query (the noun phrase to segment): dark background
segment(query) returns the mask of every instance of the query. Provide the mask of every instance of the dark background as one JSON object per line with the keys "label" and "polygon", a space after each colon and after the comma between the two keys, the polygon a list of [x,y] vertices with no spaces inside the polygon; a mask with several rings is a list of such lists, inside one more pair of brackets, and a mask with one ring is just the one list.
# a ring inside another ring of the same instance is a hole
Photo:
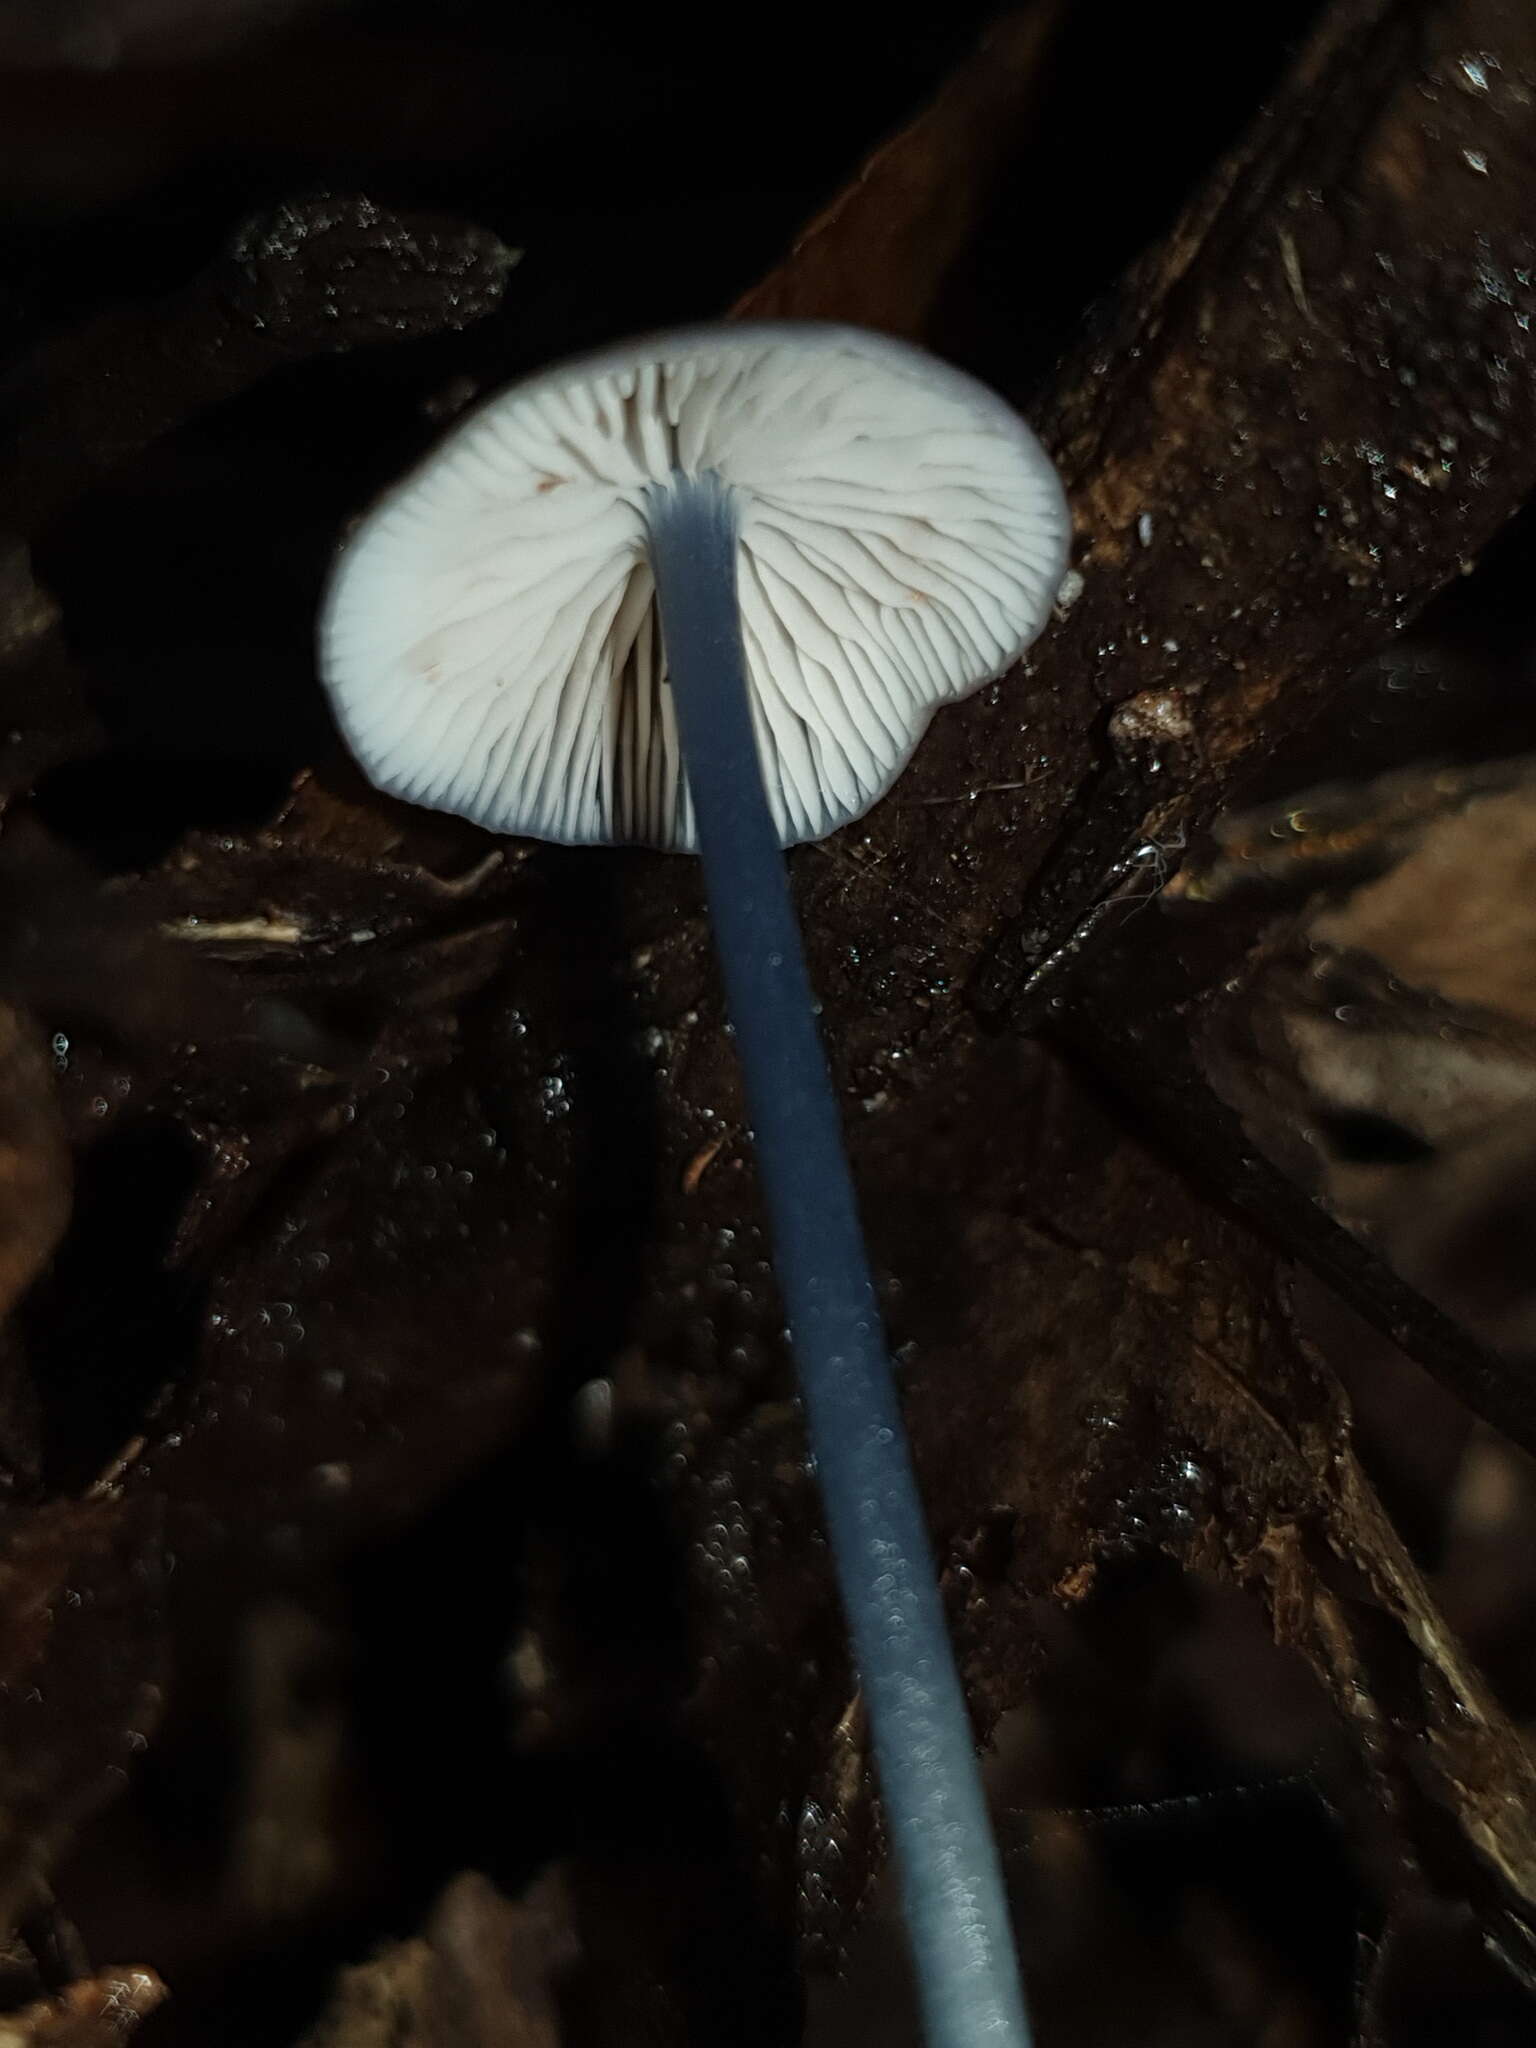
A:
{"label": "dark background", "polygon": [[[715,18],[564,5],[327,5],[263,9],[39,4],[0,6],[0,358],[19,366],[118,304],[175,293],[206,268],[250,215],[323,188],[462,217],[522,252],[499,311],[462,331],[285,368],[132,457],[30,534],[37,577],[56,601],[103,743],[47,764],[11,801],[93,878],[136,875],[193,832],[238,835],[264,823],[331,737],[309,650],[315,599],[341,524],[468,393],[605,338],[723,312],[970,47],[991,11],[969,3],[906,13],[797,4]],[[642,1704],[685,1683],[684,1592],[638,1455],[589,1474],[550,1410],[478,1476],[424,1492],[397,1528],[284,1572],[260,1543],[189,1552],[170,1594],[169,1708],[129,1785],[85,1828],[54,1886],[94,1958],[152,1961],[177,1994],[142,2037],[160,2047],[297,2040],[346,1962],[411,1931],[450,1876],[477,1867],[511,1891],[572,1850],[668,1842],[682,1865],[730,1828],[708,1773]],[[1201,2042],[1345,2040],[1369,1883],[1309,1770],[1332,1739],[1321,1697],[1236,1598],[1141,1558],[1106,1573],[1091,1622],[1061,1641],[1052,1712],[1082,1728],[1075,1791],[1104,1805],[1104,1940],[1156,1958],[1167,1901],[1217,1891],[1267,1959],[1254,1978],[1292,1986],[1295,2010],[1269,2033],[1260,2009]],[[1312,6],[1069,2],[1008,205],[973,250],[966,314],[984,343],[989,305],[1029,337],[1014,386],[1044,378],[1085,317],[1244,127],[1309,25]],[[198,1277],[169,1259],[198,1163],[175,1124],[115,1122],[106,1141],[81,1150],[74,1221],[25,1323],[40,1408],[43,1490],[80,1488],[187,1367],[206,1303]],[[294,1918],[254,1905],[233,1876],[253,1689],[242,1655],[290,1642],[277,1601],[303,1615],[284,1712],[320,1723],[344,1699],[333,1769],[341,1868],[317,1907]],[[572,1584],[571,1611],[603,1639],[610,1689],[642,1700],[585,1747],[513,1742],[502,1667],[518,1632],[528,1558]],[[794,2038],[793,1968],[760,1929],[735,1954],[726,1902],[707,1969],[739,1980],[753,2040]],[[1394,2020],[1393,2043],[1519,2039],[1508,1990],[1450,2021],[1428,2002]],[[1133,1739],[1098,1681],[1135,1638],[1149,1720]],[[1460,614],[1474,638],[1525,583],[1517,539]],[[594,1203],[599,1297],[642,1221],[618,1200]],[[304,1028],[356,1042],[373,1015],[303,1004]],[[825,2038],[865,2039],[879,1990],[822,2019]],[[1058,1988],[1055,2041],[1111,2039]],[[1438,1933],[1463,1975],[1477,1940],[1460,1922]],[[41,1000],[43,1023],[74,1033],[77,996]],[[598,1052],[617,1100],[634,1079],[618,1053]],[[1370,1342],[1351,1329],[1335,1340],[1371,1373]],[[621,1144],[644,1152],[645,1115],[629,1109]],[[572,912],[591,912],[593,883],[572,883]],[[1382,1466],[1399,1459],[1387,1400]],[[588,1323],[572,1355],[601,1348]]]}

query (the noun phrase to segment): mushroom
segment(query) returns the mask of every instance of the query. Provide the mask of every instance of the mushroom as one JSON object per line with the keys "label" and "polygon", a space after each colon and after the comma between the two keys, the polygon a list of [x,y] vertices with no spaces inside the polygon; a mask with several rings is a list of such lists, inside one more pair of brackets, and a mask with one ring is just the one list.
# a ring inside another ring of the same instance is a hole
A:
{"label": "mushroom", "polygon": [[501,392],[460,425],[362,521],[343,553],[323,605],[322,671],[348,744],[378,787],[502,831],[573,843],[635,842],[700,852],[833,1554],[865,1695],[929,2040],[937,2048],[1019,2048],[1030,2039],[964,1696],[956,1672],[780,849],[856,819],[890,787],[938,706],[1006,672],[1044,626],[1066,565],[1070,518],[1052,464],[1024,423],[993,393],[911,346],[846,327],[766,323],[666,333],[560,368]]}

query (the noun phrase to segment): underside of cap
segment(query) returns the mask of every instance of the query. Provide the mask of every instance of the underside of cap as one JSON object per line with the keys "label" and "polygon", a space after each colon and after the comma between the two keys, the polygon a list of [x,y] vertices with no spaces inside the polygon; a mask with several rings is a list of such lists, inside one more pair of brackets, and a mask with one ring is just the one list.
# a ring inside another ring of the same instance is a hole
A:
{"label": "underside of cap", "polygon": [[1042,627],[1065,569],[1070,522],[1055,470],[1027,428],[992,392],[905,344],[843,328],[742,324],[661,336],[545,374],[500,394],[468,419],[366,517],[341,555],[322,616],[322,670],[344,732],[370,778],[393,793],[503,831],[575,843],[623,841],[686,849],[695,843],[649,562],[654,495],[715,475],[727,486],[737,522],[741,630],[765,789],[783,844],[819,837],[868,810],[900,771],[935,709],[1007,670]]}

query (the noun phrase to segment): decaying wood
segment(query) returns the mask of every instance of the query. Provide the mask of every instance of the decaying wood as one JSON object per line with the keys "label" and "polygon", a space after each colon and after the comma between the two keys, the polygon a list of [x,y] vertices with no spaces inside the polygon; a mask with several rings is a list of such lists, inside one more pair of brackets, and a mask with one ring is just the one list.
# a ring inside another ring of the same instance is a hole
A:
{"label": "decaying wood", "polygon": [[[1354,0],[1330,9],[1270,109],[1135,273],[1093,333],[1029,410],[1059,460],[1073,496],[1078,576],[1056,627],[1009,683],[938,721],[895,800],[876,813],[844,881],[851,922],[898,887],[907,900],[943,904],[945,967],[1026,1029],[1045,1021],[1081,963],[1141,905],[1213,812],[1500,528],[1536,484],[1536,222],[1536,18],[1516,0]],[[890,280],[870,299],[854,251],[865,214],[905,207],[910,184],[938,180],[955,132],[988,74],[985,50],[974,73],[871,163],[849,214],[836,209],[743,308],[883,320]],[[1359,1306],[1522,1441],[1536,1444],[1536,1413],[1505,1373],[1309,1209],[1266,1180],[1253,1205],[1287,1247],[1314,1258]],[[1169,1132],[1187,1128],[1195,1075],[1179,1072],[1178,1047],[1145,1044],[1112,973],[1090,1035],[1115,1070],[1156,1069]],[[1011,915],[989,888],[954,899],[954,820],[935,799],[975,793],[963,812],[966,872],[1009,875],[1020,909]],[[1197,1169],[1242,1190],[1240,1131],[1201,1133]],[[920,268],[915,299],[929,306],[935,281]]]}
{"label": "decaying wood", "polygon": [[[901,903],[919,930],[935,984],[953,975],[1021,1029],[1038,1025],[1104,939],[1136,923],[1136,944],[1109,957],[1087,991],[1078,1040],[1217,1186],[1254,1188],[1250,1206],[1453,1385],[1532,1443],[1531,1408],[1502,1368],[1249,1157],[1235,1117],[1224,1118],[1190,1060],[1178,1004],[1213,970],[1211,946],[1185,960],[1143,905],[1191,835],[1306,716],[1322,713],[1358,667],[1497,532],[1536,482],[1536,228],[1536,16],[1506,0],[1373,1],[1331,8],[1267,115],[1128,282],[1109,314],[1031,411],[1066,472],[1077,518],[1077,575],[1054,631],[1006,686],[939,720],[900,790],[840,857],[836,891],[811,883],[823,929],[849,933]],[[1519,1744],[1484,1698],[1462,1724],[1488,1731],[1483,1763],[1456,1760],[1437,1706],[1407,1748],[1434,1765],[1467,1833],[1530,1907],[1532,1804]],[[1379,1513],[1351,1479],[1326,1544],[1367,1564],[1379,1600],[1433,1662],[1443,1651],[1428,1595],[1408,1583]],[[746,307],[878,320],[890,282],[868,299],[857,263],[828,264],[839,210]],[[1302,1540],[1287,1595],[1279,1519],[1259,1548],[1283,1632],[1307,1609],[1309,1652],[1347,1703],[1355,1657]],[[929,116],[872,163],[849,220],[891,193],[944,156]],[[1053,1324],[1024,1302],[973,1358],[1017,1342],[1017,1370],[1049,1380]],[[1018,1119],[1026,1206],[1056,1215],[1027,1088],[992,1113]],[[1219,1369],[1263,1405],[1278,1383],[1232,1357],[1229,1324]],[[842,1016],[869,1011],[872,990],[835,951]],[[942,1024],[905,1073],[916,1089],[940,1086]],[[1493,1839],[1483,1787],[1522,1784]],[[1035,1416],[1016,1438],[1026,1459],[1049,1433]],[[955,894],[957,840],[976,889]],[[1011,1498],[1042,1497],[1035,1467]],[[1155,1032],[1137,1026],[1139,1006],[1158,1011]],[[940,798],[966,802],[959,829]],[[1295,1412],[1296,1382],[1273,1413]]]}
{"label": "decaying wood", "polygon": [[[1332,9],[1263,120],[1130,279],[1111,313],[1028,410],[1058,457],[1073,496],[1081,586],[1020,676],[937,724],[897,799],[873,819],[866,858],[897,858],[905,886],[941,896],[949,820],[920,835],[904,813],[916,799],[1017,781],[973,803],[966,818],[968,850],[983,857],[1020,836],[1021,820],[1060,826],[1093,770],[1158,763],[1155,791],[1131,775],[1115,809],[1122,841],[1191,812],[1205,817],[1242,771],[1478,553],[1536,481],[1536,346],[1530,331],[1536,239],[1527,197],[1536,181],[1536,23],[1513,0],[1358,0]],[[882,321],[890,275],[869,284],[856,255],[883,203],[905,218],[937,182],[961,205],[977,196],[942,172],[994,68],[987,48],[932,112],[873,160],[854,192],[738,310]],[[1123,732],[1119,749],[1105,744],[1103,708],[1168,698],[1180,713],[1158,748]],[[1067,782],[1038,752],[1055,738],[1062,710],[1090,757]],[[917,308],[931,306],[939,280],[924,266],[912,286]],[[965,936],[977,950],[999,935],[980,920]],[[892,323],[921,335],[926,323],[899,311]],[[1097,873],[1082,874],[1073,894],[1090,899]]]}

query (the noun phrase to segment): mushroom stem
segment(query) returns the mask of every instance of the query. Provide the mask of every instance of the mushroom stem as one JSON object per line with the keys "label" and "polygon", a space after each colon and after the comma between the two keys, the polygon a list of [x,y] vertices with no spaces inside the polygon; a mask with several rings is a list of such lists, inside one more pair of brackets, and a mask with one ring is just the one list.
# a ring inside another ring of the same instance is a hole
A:
{"label": "mushroom stem", "polygon": [[930,2048],[1027,2048],[1029,2038],[998,1858],[986,1812],[969,1716],[952,1652],[824,1052],[778,836],[769,813],[750,712],[736,585],[737,525],[730,489],[708,472],[651,489],[647,501],[650,551],[672,691],[718,952],[735,1034],[834,1561],[865,1696]]}

